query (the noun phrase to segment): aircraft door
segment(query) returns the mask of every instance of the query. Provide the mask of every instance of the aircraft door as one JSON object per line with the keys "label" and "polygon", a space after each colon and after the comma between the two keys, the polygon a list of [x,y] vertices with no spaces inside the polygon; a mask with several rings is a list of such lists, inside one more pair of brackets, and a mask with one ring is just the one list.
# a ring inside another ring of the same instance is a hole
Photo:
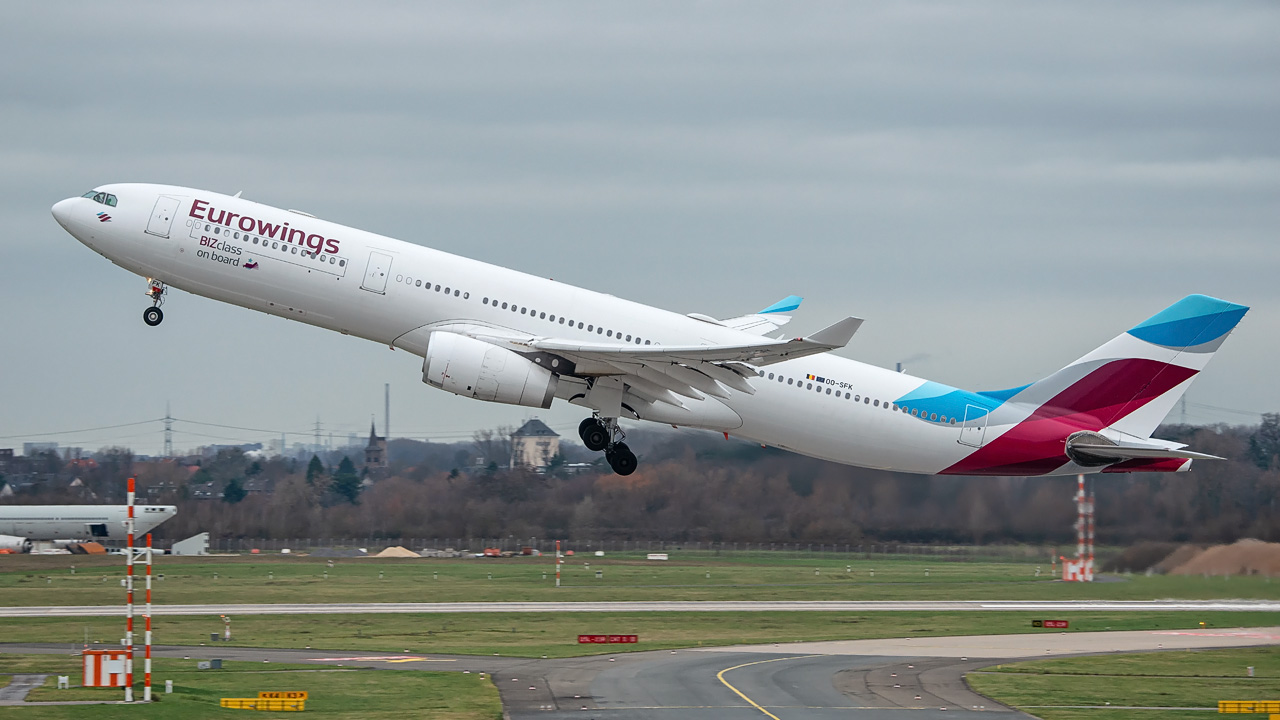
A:
{"label": "aircraft door", "polygon": [[180,203],[179,198],[161,195],[157,200],[150,217],[145,232],[163,238],[168,238],[172,222]]}
{"label": "aircraft door", "polygon": [[984,439],[988,415],[988,411],[984,408],[972,405],[966,405],[965,416],[961,427],[959,443],[975,447],[982,447]]}
{"label": "aircraft door", "polygon": [[109,535],[108,529],[106,523],[93,523],[88,526],[90,536],[95,537],[108,537]]}
{"label": "aircraft door", "polygon": [[392,257],[377,251],[371,251],[368,264],[362,285],[362,289],[381,294],[385,294],[385,290],[390,266],[392,262]]}

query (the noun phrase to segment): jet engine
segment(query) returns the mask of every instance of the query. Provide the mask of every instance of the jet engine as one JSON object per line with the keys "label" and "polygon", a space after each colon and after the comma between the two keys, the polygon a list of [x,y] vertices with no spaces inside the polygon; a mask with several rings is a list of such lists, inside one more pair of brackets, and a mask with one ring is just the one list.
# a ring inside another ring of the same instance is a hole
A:
{"label": "jet engine", "polygon": [[434,332],[429,335],[423,368],[423,381],[430,385],[461,396],[494,402],[532,407],[549,408],[554,398],[559,376],[518,353],[463,335],[447,332]]}
{"label": "jet engine", "polygon": [[22,537],[7,535],[0,535],[0,550],[15,552],[29,552],[31,547],[31,542],[27,539]]}

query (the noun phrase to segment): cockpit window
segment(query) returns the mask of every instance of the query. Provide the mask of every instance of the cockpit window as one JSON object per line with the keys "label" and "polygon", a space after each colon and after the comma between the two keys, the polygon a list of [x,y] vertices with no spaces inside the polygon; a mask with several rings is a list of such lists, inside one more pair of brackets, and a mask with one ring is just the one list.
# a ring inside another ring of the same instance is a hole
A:
{"label": "cockpit window", "polygon": [[115,195],[96,191],[90,191],[81,196],[83,197],[92,199],[96,202],[113,207],[117,207],[117,198]]}

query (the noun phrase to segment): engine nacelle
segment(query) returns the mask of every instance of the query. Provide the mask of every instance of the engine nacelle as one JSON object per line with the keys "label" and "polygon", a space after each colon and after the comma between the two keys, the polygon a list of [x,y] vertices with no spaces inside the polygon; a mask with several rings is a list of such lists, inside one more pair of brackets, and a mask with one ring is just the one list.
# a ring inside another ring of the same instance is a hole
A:
{"label": "engine nacelle", "polygon": [[16,536],[4,535],[0,535],[0,550],[23,553],[24,552],[29,552],[31,547],[31,542],[26,538]]}
{"label": "engine nacelle", "polygon": [[458,395],[493,402],[543,408],[549,408],[554,398],[559,376],[517,353],[476,339],[450,332],[432,332],[428,338],[423,368],[423,379],[425,383]]}

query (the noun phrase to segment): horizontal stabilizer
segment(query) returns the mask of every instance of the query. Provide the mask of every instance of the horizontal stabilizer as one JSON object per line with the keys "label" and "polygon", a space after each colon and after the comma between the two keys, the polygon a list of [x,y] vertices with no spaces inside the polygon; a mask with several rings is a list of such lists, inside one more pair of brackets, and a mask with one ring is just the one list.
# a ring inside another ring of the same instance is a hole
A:
{"label": "horizontal stabilizer", "polygon": [[1100,458],[1122,460],[1135,459],[1181,459],[1204,460],[1220,460],[1224,458],[1179,448],[1168,448],[1159,446],[1134,444],[1116,445],[1085,443],[1070,443],[1070,449],[1081,453]]}

